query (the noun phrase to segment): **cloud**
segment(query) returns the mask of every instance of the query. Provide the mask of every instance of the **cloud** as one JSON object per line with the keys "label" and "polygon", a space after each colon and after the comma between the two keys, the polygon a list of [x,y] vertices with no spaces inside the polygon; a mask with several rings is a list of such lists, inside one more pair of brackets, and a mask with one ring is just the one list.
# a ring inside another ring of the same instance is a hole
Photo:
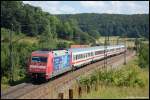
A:
{"label": "cloud", "polygon": [[43,10],[53,14],[62,14],[67,13],[65,14],[69,13],[67,14],[72,13],[77,13],[78,11],[74,8],[68,5],[66,5],[59,1],[23,1],[24,3],[31,4],[31,5],[41,7],[42,9]]}
{"label": "cloud", "polygon": [[102,1],[80,1],[80,4],[85,7],[93,7],[104,6],[106,4]]}
{"label": "cloud", "polygon": [[41,7],[42,9],[43,10],[48,12],[51,13],[55,12],[56,13],[60,13],[57,9],[59,8],[57,7],[61,4],[60,3],[59,1],[50,1],[52,2],[46,1],[23,1],[23,3],[28,4],[35,6]]}
{"label": "cloud", "polygon": [[22,1],[25,3],[32,4],[30,5],[41,7],[43,11],[50,12],[48,13],[55,14],[66,14],[83,13],[106,13],[123,14],[134,14],[145,13],[149,13],[149,1]]}
{"label": "cloud", "polygon": [[113,9],[111,9],[115,11],[114,12],[116,11],[118,13],[126,13],[131,14],[144,13],[145,11],[145,14],[147,10],[145,9],[148,8],[149,8],[149,6],[145,6],[145,4],[149,2],[144,2],[146,3],[143,5],[142,3],[144,3],[143,1],[112,1],[112,5]]}
{"label": "cloud", "polygon": [[65,5],[61,7],[60,8],[59,10],[64,13],[68,14],[73,13],[77,13],[77,10],[70,6]]}
{"label": "cloud", "polygon": [[146,2],[140,1],[80,1],[80,5],[86,9],[92,9],[90,10],[96,13],[108,13],[123,14],[132,14],[143,13],[147,13],[150,11],[148,10],[149,6],[147,0]]}

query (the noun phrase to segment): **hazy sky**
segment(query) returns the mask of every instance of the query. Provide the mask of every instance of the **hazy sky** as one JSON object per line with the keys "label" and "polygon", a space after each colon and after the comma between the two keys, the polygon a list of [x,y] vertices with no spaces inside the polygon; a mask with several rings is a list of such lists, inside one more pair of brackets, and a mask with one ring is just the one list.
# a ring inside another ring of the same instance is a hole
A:
{"label": "hazy sky", "polygon": [[43,11],[50,12],[48,13],[55,14],[67,14],[84,13],[106,13],[123,14],[138,14],[149,13],[149,1],[22,1],[26,4],[32,4],[30,5],[41,7]]}

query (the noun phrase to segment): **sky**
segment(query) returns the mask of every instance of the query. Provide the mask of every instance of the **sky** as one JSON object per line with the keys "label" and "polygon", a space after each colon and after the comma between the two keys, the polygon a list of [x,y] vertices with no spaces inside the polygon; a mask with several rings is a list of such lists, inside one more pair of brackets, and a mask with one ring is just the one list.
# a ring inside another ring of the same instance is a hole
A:
{"label": "sky", "polygon": [[149,1],[23,1],[23,3],[28,4],[39,7],[41,7],[43,11],[50,12],[48,13],[55,14],[68,14],[85,13],[101,13],[118,14],[149,14]]}

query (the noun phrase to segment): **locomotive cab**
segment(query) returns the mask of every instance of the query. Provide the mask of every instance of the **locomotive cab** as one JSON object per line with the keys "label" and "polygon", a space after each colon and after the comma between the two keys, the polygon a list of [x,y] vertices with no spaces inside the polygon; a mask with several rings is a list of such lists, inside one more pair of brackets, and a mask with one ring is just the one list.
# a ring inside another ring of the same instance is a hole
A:
{"label": "locomotive cab", "polygon": [[31,78],[36,79],[43,78],[48,79],[49,76],[52,69],[51,68],[53,67],[49,66],[52,64],[50,64],[52,60],[51,53],[50,51],[36,51],[32,53],[30,60],[28,71],[31,77]]}

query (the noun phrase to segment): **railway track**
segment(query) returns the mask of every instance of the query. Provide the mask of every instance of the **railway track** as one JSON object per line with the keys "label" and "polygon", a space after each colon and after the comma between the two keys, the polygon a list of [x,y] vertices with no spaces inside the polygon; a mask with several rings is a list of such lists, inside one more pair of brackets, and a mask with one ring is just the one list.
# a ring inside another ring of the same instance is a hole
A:
{"label": "railway track", "polygon": [[[50,80],[49,82],[38,85],[34,85],[30,83],[27,83],[21,86],[16,87],[16,88],[9,91],[1,95],[1,98],[4,99],[8,99],[25,98],[41,98],[45,95],[40,92],[43,91],[47,88],[55,88],[53,89],[58,88],[64,85],[65,84],[69,84],[70,81],[78,78],[79,76],[84,74],[85,73],[94,71],[95,69],[102,68],[104,63],[104,62],[102,59],[101,61],[87,65],[83,67],[78,69],[78,70],[72,72],[68,72],[64,74],[66,75],[61,75],[56,77],[56,78]],[[119,54],[121,55],[118,55],[114,57],[108,58],[107,63],[108,61],[108,65],[110,65],[117,61],[119,61],[123,56],[123,54]],[[130,56],[132,53],[132,57],[133,56],[132,52],[127,52],[127,56]]]}

